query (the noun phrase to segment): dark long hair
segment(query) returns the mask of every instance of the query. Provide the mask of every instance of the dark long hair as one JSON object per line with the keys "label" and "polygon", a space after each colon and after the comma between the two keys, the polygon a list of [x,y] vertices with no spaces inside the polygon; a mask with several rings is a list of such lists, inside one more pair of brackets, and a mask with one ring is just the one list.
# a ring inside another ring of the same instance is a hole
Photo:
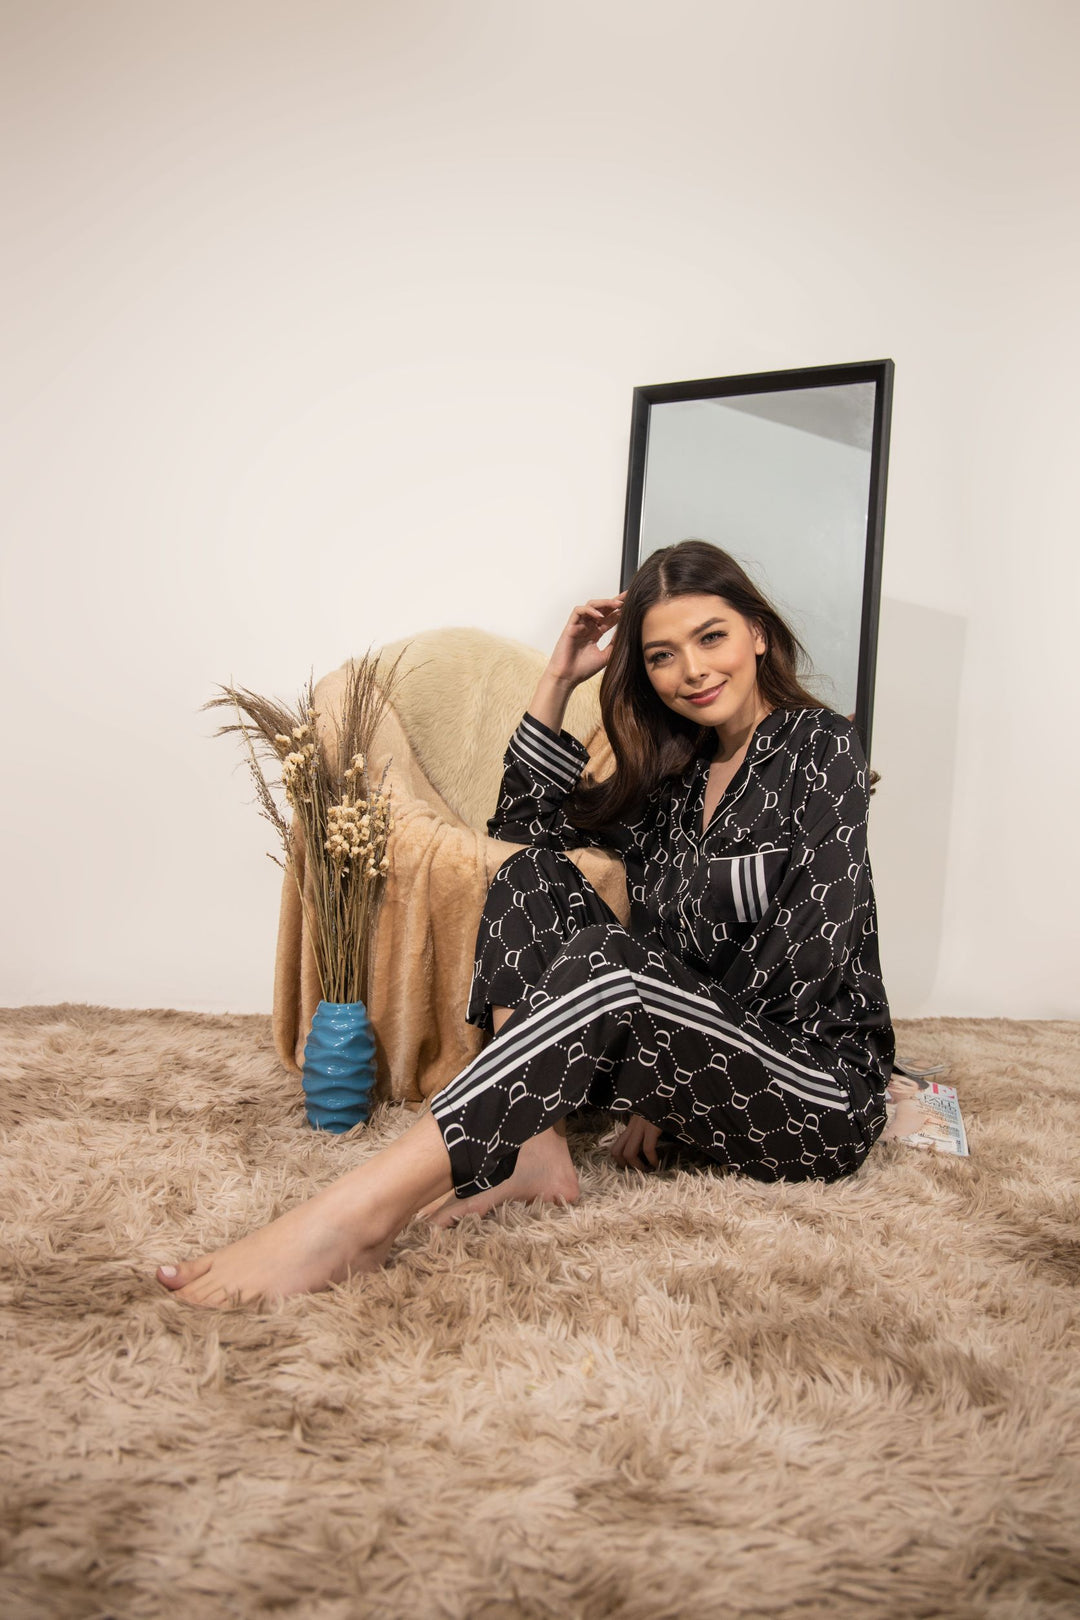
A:
{"label": "dark long hair", "polygon": [[584,830],[600,830],[618,820],[628,808],[640,804],[662,780],[681,775],[696,755],[715,747],[715,729],[697,724],[665,706],[649,681],[641,646],[643,620],[647,610],[660,600],[687,595],[718,596],[764,634],[767,650],[758,656],[757,681],[762,696],[772,709],[816,708],[822,705],[801,683],[798,669],[807,661],[804,649],[775,608],[763,597],[741,566],[728,554],[706,541],[689,539],[655,552],[642,563],[628,587],[601,684],[600,699],[603,724],[616,761],[614,774],[600,782],[583,779],[566,807],[571,822]]}

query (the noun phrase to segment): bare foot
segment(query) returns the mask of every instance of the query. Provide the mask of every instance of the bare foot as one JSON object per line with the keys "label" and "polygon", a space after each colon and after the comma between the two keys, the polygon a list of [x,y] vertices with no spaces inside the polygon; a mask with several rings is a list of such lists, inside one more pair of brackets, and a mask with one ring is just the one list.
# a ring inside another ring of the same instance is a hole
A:
{"label": "bare foot", "polygon": [[428,1115],[366,1162],[347,1172],[330,1186],[264,1228],[219,1251],[192,1261],[158,1268],[158,1281],[187,1304],[208,1308],[319,1291],[354,1274],[375,1270],[383,1264],[397,1235],[417,1209],[452,1186],[449,1161],[436,1121]]}
{"label": "bare foot", "polygon": [[430,1224],[439,1228],[451,1228],[466,1214],[485,1215],[501,1204],[512,1201],[531,1202],[538,1199],[544,1202],[574,1204],[580,1196],[580,1185],[563,1135],[551,1128],[524,1144],[520,1150],[513,1175],[492,1189],[462,1200],[452,1194],[436,1206],[430,1217]]}
{"label": "bare foot", "polygon": [[394,1238],[372,1246],[358,1245],[355,1233],[339,1223],[318,1196],[226,1248],[195,1260],[157,1269],[160,1282],[188,1304],[204,1307],[218,1307],[264,1299],[269,1301],[300,1293],[317,1292],[356,1273],[378,1269],[391,1249]]}

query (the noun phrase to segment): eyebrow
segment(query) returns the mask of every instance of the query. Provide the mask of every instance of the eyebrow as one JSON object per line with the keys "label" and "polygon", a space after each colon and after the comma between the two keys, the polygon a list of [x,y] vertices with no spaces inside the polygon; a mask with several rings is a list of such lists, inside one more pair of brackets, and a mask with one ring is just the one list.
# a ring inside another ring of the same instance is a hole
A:
{"label": "eyebrow", "polygon": [[[698,635],[713,625],[727,622],[724,616],[714,616],[700,625],[690,632],[690,638]],[[673,643],[662,641],[652,641],[644,644],[641,650],[646,651],[656,647],[667,647]]]}

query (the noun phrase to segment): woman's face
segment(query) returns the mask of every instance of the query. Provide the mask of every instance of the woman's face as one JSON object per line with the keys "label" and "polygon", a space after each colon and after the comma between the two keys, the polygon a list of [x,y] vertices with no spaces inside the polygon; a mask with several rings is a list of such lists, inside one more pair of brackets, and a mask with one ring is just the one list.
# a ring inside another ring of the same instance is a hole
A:
{"label": "woman's face", "polygon": [[903,1099],[921,1097],[925,1088],[918,1080],[896,1073],[889,1078],[887,1089],[893,1101],[899,1101]]}
{"label": "woman's face", "polygon": [[745,726],[754,724],[768,712],[757,684],[757,657],[767,649],[764,635],[720,596],[688,595],[662,599],[647,610],[642,621],[642,654],[649,681],[664,704],[699,724],[735,734]]}

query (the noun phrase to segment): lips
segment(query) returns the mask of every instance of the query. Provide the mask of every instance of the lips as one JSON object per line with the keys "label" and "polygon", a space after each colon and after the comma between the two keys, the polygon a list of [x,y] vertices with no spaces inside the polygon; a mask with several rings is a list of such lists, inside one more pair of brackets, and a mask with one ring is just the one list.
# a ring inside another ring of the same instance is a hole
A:
{"label": "lips", "polygon": [[701,693],[689,696],[687,700],[698,706],[706,706],[718,696],[726,684],[726,680],[713,688]]}

